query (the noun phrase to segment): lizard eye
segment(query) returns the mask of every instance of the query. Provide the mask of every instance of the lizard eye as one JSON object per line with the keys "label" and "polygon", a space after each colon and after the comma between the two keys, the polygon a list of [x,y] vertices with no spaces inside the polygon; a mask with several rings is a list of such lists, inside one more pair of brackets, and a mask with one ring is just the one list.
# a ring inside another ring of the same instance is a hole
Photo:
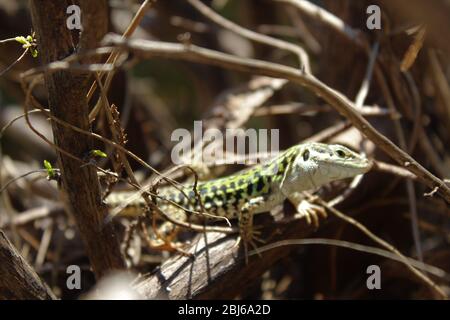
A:
{"label": "lizard eye", "polygon": [[346,157],[346,153],[342,150],[337,150],[336,152],[337,156],[341,158],[345,158]]}
{"label": "lizard eye", "polygon": [[307,149],[303,152],[302,156],[304,161],[307,161],[309,159],[310,153],[308,149]]}

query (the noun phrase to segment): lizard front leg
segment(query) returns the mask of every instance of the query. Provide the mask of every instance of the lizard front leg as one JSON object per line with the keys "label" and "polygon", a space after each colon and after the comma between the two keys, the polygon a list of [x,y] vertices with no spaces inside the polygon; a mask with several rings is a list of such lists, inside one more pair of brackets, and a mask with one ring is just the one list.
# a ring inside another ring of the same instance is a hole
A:
{"label": "lizard front leg", "polygon": [[248,246],[249,242],[256,250],[257,248],[255,241],[264,242],[264,241],[256,236],[261,233],[253,226],[253,217],[254,213],[259,207],[263,205],[266,200],[264,197],[261,196],[256,198],[250,199],[239,211],[238,215],[239,225],[239,229],[240,235],[237,244],[242,241],[244,249],[245,257],[246,264],[248,264]]}
{"label": "lizard front leg", "polygon": [[300,192],[296,192],[288,196],[288,200],[296,207],[297,212],[294,217],[297,218],[305,218],[308,224],[313,224],[317,229],[319,226],[319,215],[326,219],[327,213],[323,207],[313,204],[304,199],[304,197]]}

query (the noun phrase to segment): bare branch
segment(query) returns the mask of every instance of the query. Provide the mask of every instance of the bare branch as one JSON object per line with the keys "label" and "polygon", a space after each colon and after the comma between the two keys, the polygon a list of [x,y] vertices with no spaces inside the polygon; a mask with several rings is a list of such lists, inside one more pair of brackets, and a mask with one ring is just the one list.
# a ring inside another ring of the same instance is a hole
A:
{"label": "bare branch", "polygon": [[378,131],[365,119],[361,115],[350,100],[340,93],[326,85],[312,75],[287,66],[254,59],[245,59],[192,45],[186,45],[162,42],[139,40],[133,40],[125,41],[117,36],[109,35],[105,42],[126,48],[143,57],[153,57],[157,56],[166,58],[177,59],[219,66],[236,70],[274,77],[287,79],[309,89],[322,98],[343,115],[363,134],[407,170],[415,174],[420,181],[432,189],[438,188],[438,193],[450,204],[450,188],[440,179],[435,176],[422,166],[407,153],[394,144],[391,140]]}
{"label": "bare branch", "polygon": [[56,298],[47,285],[42,281],[33,269],[22,257],[19,253],[13,246],[1,229],[0,232],[0,300],[11,299],[46,299],[56,299]]}

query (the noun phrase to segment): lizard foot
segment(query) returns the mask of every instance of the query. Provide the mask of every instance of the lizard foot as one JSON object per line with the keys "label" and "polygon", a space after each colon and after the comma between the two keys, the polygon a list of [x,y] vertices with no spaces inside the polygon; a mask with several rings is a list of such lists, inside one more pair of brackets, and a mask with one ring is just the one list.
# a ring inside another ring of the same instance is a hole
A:
{"label": "lizard foot", "polygon": [[256,242],[263,243],[265,243],[265,240],[261,239],[259,236],[262,232],[254,229],[260,229],[264,226],[255,226],[248,230],[243,230],[242,228],[240,234],[238,237],[236,242],[233,247],[237,246],[242,242],[244,250],[246,264],[248,264],[248,245],[250,244],[256,253],[261,257],[263,257],[262,256],[258,249]]}
{"label": "lizard foot", "polygon": [[152,226],[153,233],[150,235],[144,223],[142,226],[142,230],[143,236],[148,245],[151,249],[159,251],[163,251],[176,252],[184,256],[192,257],[192,254],[184,250],[185,244],[179,242],[175,242],[176,237],[178,232],[178,228],[174,225],[167,222],[162,225],[156,230],[154,223]]}
{"label": "lizard foot", "polygon": [[178,242],[165,241],[160,239],[150,239],[146,239],[149,247],[154,250],[161,251],[176,252],[184,256],[191,257],[195,256],[193,254],[185,250],[184,247],[186,246],[184,243]]}
{"label": "lizard foot", "polygon": [[298,218],[305,218],[308,224],[313,224],[315,228],[319,228],[319,215],[323,217],[324,218],[328,217],[327,216],[326,210],[322,207],[311,203],[305,200],[303,200],[298,204],[297,209],[297,214],[293,217]]}

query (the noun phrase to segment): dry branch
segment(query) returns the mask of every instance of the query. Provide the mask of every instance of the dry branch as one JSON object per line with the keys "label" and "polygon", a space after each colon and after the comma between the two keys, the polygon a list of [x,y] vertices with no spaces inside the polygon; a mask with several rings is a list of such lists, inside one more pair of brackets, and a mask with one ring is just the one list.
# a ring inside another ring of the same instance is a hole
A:
{"label": "dry branch", "polygon": [[[250,284],[257,279],[269,268],[280,259],[289,253],[292,247],[283,247],[265,252],[261,257],[257,255],[250,258],[246,266],[241,246],[235,246],[236,237],[228,236],[218,233],[207,233],[198,236],[188,252],[195,253],[195,259],[176,255],[168,260],[157,270],[152,274],[138,282],[135,287],[137,291],[148,299],[162,298],[169,299],[233,299]],[[315,230],[312,226],[306,224],[305,219],[292,221],[288,223],[260,223],[266,226],[263,234],[268,243],[283,239],[302,238],[307,237]],[[205,249],[205,240],[206,239],[207,249]]]}
{"label": "dry branch", "polygon": [[55,296],[48,287],[39,277],[33,269],[21,256],[8,239],[2,230],[0,230],[0,300],[11,299],[31,299],[35,300],[48,299],[56,299]]}
{"label": "dry branch", "polygon": [[[103,227],[102,223],[107,215],[107,209],[102,205],[100,188],[95,168],[91,166],[80,166],[80,162],[68,157],[62,153],[58,153],[58,161],[62,179],[62,187],[66,195],[71,211],[75,218],[86,248],[91,263],[94,271],[98,277],[112,269],[119,269],[124,267],[117,240],[111,225]],[[37,35],[42,63],[46,64],[66,57],[73,53],[73,46],[76,42],[66,24],[66,13],[67,3],[63,3],[46,0],[32,0],[30,4],[34,29]],[[88,113],[88,107],[86,96],[88,89],[88,74],[69,71],[45,73],[45,83],[48,90],[50,111],[54,116],[85,130],[89,130]],[[101,1],[81,1],[83,16],[88,18],[89,28],[85,28],[79,43],[83,50],[95,47],[98,40],[107,29],[107,1]],[[52,126],[56,145],[82,159],[91,150],[93,145],[90,138],[53,122]]]}

